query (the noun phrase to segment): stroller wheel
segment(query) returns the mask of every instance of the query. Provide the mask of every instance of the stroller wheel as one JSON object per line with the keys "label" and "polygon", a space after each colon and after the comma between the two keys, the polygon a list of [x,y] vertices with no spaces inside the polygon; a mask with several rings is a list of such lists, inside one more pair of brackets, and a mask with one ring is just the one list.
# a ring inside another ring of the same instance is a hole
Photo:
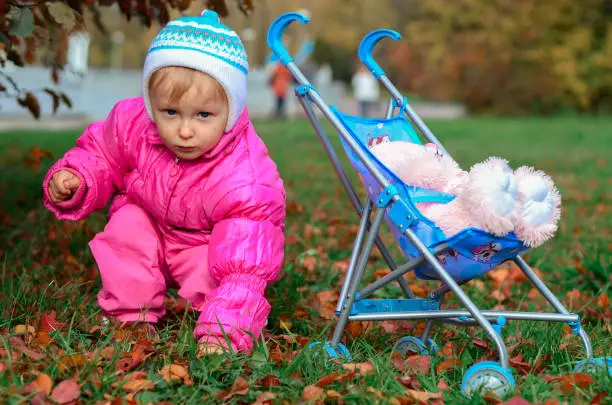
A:
{"label": "stroller wheel", "polygon": [[428,339],[426,344],[419,338],[411,336],[407,336],[398,340],[395,346],[394,351],[399,353],[402,355],[406,355],[409,353],[413,353],[419,355],[423,355],[427,356],[438,351],[437,346],[432,339]]}
{"label": "stroller wheel", "polygon": [[477,392],[484,392],[491,391],[501,398],[512,391],[515,386],[515,382],[510,370],[503,368],[499,363],[487,361],[474,364],[469,368],[464,376],[461,388],[464,395],[469,396]]}
{"label": "stroller wheel", "polygon": [[[326,342],[323,347],[329,356],[334,359],[344,359],[350,362],[351,360],[351,356],[349,350],[342,343],[338,343],[337,347],[335,349],[331,344],[331,342]],[[312,348],[317,346],[321,344],[321,342],[314,342],[308,346]]]}
{"label": "stroller wheel", "polygon": [[605,358],[591,358],[580,361],[574,368],[574,373],[580,373],[597,374],[607,372],[612,377],[612,357]]}

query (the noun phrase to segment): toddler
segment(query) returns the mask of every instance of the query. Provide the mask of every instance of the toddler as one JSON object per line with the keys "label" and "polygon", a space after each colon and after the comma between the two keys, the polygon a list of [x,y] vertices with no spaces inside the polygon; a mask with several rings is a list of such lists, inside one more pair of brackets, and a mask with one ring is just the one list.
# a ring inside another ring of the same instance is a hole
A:
{"label": "toddler", "polygon": [[105,315],[123,323],[146,322],[155,323],[165,314],[164,299],[167,287],[173,287],[200,312],[194,335],[204,352],[227,349],[226,335],[234,350],[250,352],[267,320],[271,306],[263,296],[267,285],[276,279],[282,265],[284,244],[285,191],[276,166],[250,122],[245,104],[248,67],[247,54],[237,34],[221,23],[216,12],[205,10],[200,17],[180,17],[166,25],[152,42],[145,60],[142,85],[143,96],[118,102],[104,121],[91,124],[75,144],[48,172],[43,183],[45,206],[61,220],[79,220],[104,207],[111,200],[108,225],[89,244],[101,275],[102,287],[97,301]]}

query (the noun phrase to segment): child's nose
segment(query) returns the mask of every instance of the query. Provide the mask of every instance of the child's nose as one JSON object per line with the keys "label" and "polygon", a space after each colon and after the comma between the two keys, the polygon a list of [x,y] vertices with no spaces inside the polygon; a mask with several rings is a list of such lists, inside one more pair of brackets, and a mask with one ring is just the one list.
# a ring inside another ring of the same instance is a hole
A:
{"label": "child's nose", "polygon": [[192,129],[187,125],[182,125],[179,130],[179,137],[182,139],[186,140],[192,138],[194,135],[194,133]]}

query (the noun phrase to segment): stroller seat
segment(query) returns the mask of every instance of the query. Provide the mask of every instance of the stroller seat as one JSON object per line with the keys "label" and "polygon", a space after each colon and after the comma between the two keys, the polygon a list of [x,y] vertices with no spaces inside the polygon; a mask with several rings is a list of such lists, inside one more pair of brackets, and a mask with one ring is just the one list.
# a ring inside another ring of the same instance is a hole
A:
{"label": "stroller seat", "polygon": [[[391,142],[402,141],[423,144],[409,121],[402,114],[392,118],[364,118],[344,114],[331,105],[330,109],[343,124],[364,153],[396,188],[400,197],[409,208],[414,219],[409,226],[430,251],[444,244],[449,247],[437,256],[450,276],[457,281],[462,283],[481,276],[503,262],[513,258],[528,249],[513,233],[503,237],[494,236],[481,229],[467,228],[447,239],[437,225],[419,212],[416,204],[425,202],[446,203],[453,200],[453,195],[405,184],[369,150],[372,146],[382,142]],[[383,189],[349,145],[341,138],[342,145],[352,165],[358,173],[368,194],[368,198],[375,204]],[[404,254],[410,259],[419,257],[420,253],[390,216],[386,214],[385,219]],[[438,275],[427,262],[414,269],[415,275],[422,279],[439,279]]]}

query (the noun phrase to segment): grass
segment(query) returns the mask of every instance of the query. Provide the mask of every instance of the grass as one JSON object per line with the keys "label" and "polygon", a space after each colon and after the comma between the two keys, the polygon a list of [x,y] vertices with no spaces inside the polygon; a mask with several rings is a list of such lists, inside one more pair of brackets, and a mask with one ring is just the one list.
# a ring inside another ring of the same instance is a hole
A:
{"label": "grass", "polygon": [[[8,132],[0,134],[0,272],[0,402],[21,403],[34,396],[36,389],[77,388],[61,381],[76,381],[83,403],[134,401],[141,403],[253,403],[260,397],[260,403],[338,402],[351,403],[415,403],[428,392],[446,403],[482,403],[480,398],[465,399],[460,393],[461,378],[469,366],[480,359],[496,359],[481,329],[435,326],[433,337],[441,350],[429,360],[416,356],[404,363],[392,353],[393,343],[403,335],[416,335],[423,329],[423,322],[352,323],[343,336],[359,369],[352,371],[327,359],[319,350],[306,350],[310,342],[329,339],[335,323],[329,315],[342,282],[342,268],[349,256],[357,220],[321,147],[307,121],[255,123],[284,179],[288,196],[286,260],[282,277],[267,290],[272,309],[266,333],[250,357],[234,354],[196,359],[196,346],[191,336],[196,316],[170,294],[168,316],[159,324],[159,339],[133,339],[112,328],[101,328],[95,297],[101,283],[86,243],[104,226],[104,212],[78,223],[57,222],[42,206],[40,183],[52,161],[29,149],[36,145],[58,157],[73,144],[79,132]],[[557,237],[548,244],[525,255],[562,302],[582,317],[597,356],[611,356],[610,304],[612,259],[612,170],[608,160],[612,157],[611,118],[541,118],[519,119],[471,118],[448,121],[432,121],[429,126],[464,168],[493,154],[507,158],[513,167],[528,163],[551,173],[563,196],[563,217]],[[517,395],[532,403],[555,403],[572,399],[582,403],[611,394],[612,379],[605,376],[570,378],[573,365],[584,356],[579,340],[563,325],[511,321],[502,334],[511,350]],[[523,279],[503,280],[504,268],[465,287],[480,308],[551,310]],[[159,372],[169,364],[183,365],[194,385],[181,380],[166,381]],[[420,296],[437,284],[406,276]],[[368,267],[367,278],[386,265],[376,255]],[[397,296],[399,290],[391,285],[376,296]],[[423,373],[413,367],[415,362],[426,366]],[[39,377],[41,372],[50,377],[51,385]],[[398,260],[401,254],[394,246],[391,251]]]}

